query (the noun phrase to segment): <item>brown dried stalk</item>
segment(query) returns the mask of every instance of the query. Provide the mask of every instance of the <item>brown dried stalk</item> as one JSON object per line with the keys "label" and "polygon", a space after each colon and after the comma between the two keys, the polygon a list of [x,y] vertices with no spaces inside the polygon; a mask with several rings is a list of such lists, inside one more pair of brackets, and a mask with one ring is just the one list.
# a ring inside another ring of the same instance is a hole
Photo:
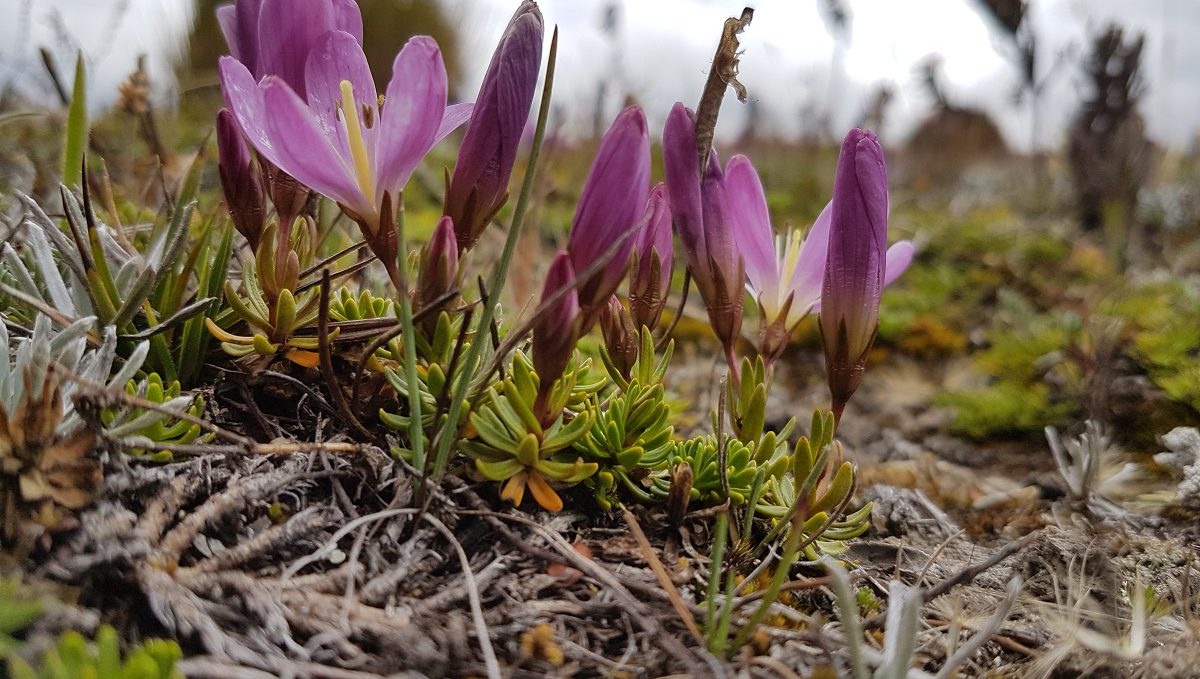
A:
{"label": "brown dried stalk", "polygon": [[726,20],[721,38],[715,53],[696,113],[695,126],[698,155],[702,177],[707,173],[709,157],[720,108],[727,87],[733,86],[739,100],[744,103],[747,99],[746,88],[737,79],[740,57],[738,36],[752,21],[754,9],[746,6],[738,18],[731,17]]}

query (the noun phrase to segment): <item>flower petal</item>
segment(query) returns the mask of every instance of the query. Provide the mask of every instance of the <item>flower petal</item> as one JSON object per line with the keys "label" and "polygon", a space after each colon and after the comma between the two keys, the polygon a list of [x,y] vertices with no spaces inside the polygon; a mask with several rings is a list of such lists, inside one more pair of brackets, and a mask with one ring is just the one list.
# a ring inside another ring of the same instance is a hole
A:
{"label": "flower petal", "polygon": [[378,97],[369,67],[361,46],[350,33],[342,31],[329,31],[320,38],[309,55],[305,75],[305,84],[308,106],[317,116],[325,136],[331,140],[342,157],[350,158],[344,123],[339,114],[342,105],[340,82],[350,81],[357,108],[357,114],[368,139],[374,136],[378,125],[376,119],[368,126],[365,111],[370,110],[370,118],[376,118],[374,111],[378,106]]}
{"label": "flower petal", "polygon": [[387,191],[395,195],[404,187],[415,168],[435,143],[446,112],[447,78],[440,50],[435,41],[428,36],[416,36],[407,42],[396,57],[381,116],[375,159],[377,195]]}
{"label": "flower petal", "polygon": [[886,287],[899,278],[910,265],[914,256],[914,245],[909,241],[898,241],[888,248],[885,257],[884,278],[883,283]]}
{"label": "flower petal", "polygon": [[355,0],[333,0],[334,29],[350,33],[361,46],[363,40],[363,23],[359,6]]}
{"label": "flower petal", "polygon": [[277,164],[275,150],[266,129],[266,116],[261,89],[245,65],[232,57],[224,56],[219,61],[219,69],[222,91],[228,106],[232,111],[241,131],[255,148],[273,163]]}
{"label": "flower petal", "polygon": [[330,0],[263,0],[259,17],[259,73],[279,76],[303,98],[305,92],[305,71],[309,53],[323,34],[335,28],[334,10]]}
{"label": "flower petal", "polygon": [[675,226],[679,233],[681,241],[694,275],[698,273],[695,269],[707,265],[707,254],[704,246],[699,165],[696,159],[696,145],[693,113],[681,103],[676,103],[669,114],[663,133],[663,160],[665,180]]}
{"label": "flower petal", "polygon": [[831,218],[831,203],[827,203],[808,233],[802,246],[794,270],[790,273],[789,288],[794,293],[792,309],[792,313],[802,313],[811,305],[814,311],[819,306],[828,248]]}
{"label": "flower petal", "polygon": [[219,27],[226,42],[231,56],[241,62],[242,56],[242,45],[238,25],[238,15],[237,8],[233,3],[217,7],[215,12]]}
{"label": "flower petal", "polygon": [[346,206],[364,216],[372,213],[378,208],[368,203],[358,187],[354,173],[345,159],[339,155],[318,124],[317,118],[292,89],[279,79],[270,76],[263,82],[263,98],[265,109],[268,113],[267,127],[276,157],[270,159],[280,168],[308,187]]}
{"label": "flower petal", "polygon": [[766,200],[758,174],[748,158],[743,155],[735,155],[727,163],[725,184],[730,223],[735,241],[744,259],[747,279],[752,293],[756,294],[764,293],[770,296],[775,296],[781,283],[778,260]]}
{"label": "flower petal", "polygon": [[445,137],[469,120],[473,116],[474,103],[470,102],[462,102],[447,106],[444,111],[443,118],[435,138],[435,142],[439,142]]}

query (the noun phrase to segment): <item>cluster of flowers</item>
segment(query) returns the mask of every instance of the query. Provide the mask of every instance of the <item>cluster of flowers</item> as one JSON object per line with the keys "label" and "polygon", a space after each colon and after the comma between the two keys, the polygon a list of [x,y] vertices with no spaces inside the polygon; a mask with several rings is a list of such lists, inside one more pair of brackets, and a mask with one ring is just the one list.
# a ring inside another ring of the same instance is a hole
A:
{"label": "cluster of flowers", "polygon": [[[459,264],[508,199],[508,185],[532,103],[542,62],[543,20],[535,1],[522,2],[501,38],[474,104],[448,104],[446,73],[437,43],[429,37],[410,38],[396,57],[386,94],[379,96],[361,46],[362,20],[354,0],[239,0],[218,10],[231,54],[220,61],[221,84],[229,108],[218,115],[221,178],[236,227],[255,247],[264,232],[264,196],[269,194],[281,218],[280,238],[311,189],[335,202],[354,221],[402,294],[411,294],[418,309],[458,288]],[[540,384],[532,415],[545,426],[561,416],[562,405],[549,394],[572,361],[578,339],[600,324],[610,356],[628,372],[641,328],[656,328],[671,288],[675,233],[736,381],[745,289],[756,299],[760,320],[757,350],[768,366],[782,355],[792,331],[807,314],[819,312],[834,412],[837,417],[858,384],[877,331],[881,290],[908,266],[914,250],[906,241],[887,248],[888,194],[883,152],[873,133],[855,129],[846,136],[840,154],[832,199],[805,238],[793,230],[775,240],[761,183],[748,157],[734,155],[723,168],[713,151],[707,159],[698,156],[693,112],[677,103],[668,116],[662,141],[666,182],[650,187],[651,149],[646,117],[637,106],[622,111],[602,139],[576,209],[566,249],[555,254],[544,283],[541,311],[533,327],[532,366]],[[444,214],[422,254],[415,293],[402,283],[408,253],[399,252],[396,223],[405,184],[434,144],[465,122],[467,127],[445,195]],[[627,303],[614,295],[628,274]],[[257,153],[257,165],[245,145],[246,139]]]}

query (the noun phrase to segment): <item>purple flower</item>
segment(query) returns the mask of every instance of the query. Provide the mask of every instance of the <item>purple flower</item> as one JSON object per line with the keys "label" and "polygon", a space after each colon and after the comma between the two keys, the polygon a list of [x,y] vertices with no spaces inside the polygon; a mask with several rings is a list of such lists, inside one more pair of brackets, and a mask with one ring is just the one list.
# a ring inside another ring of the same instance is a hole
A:
{"label": "purple flower", "polygon": [[820,323],[834,413],[839,420],[843,409],[860,382],[879,325],[879,306],[888,268],[903,269],[912,259],[911,245],[886,251],[889,206],[886,169],[882,150],[874,134],[853,128],[843,142],[835,177],[833,198],[829,212],[829,243],[821,296]]}
{"label": "purple flower", "polygon": [[733,353],[742,322],[744,265],[733,236],[733,228],[729,217],[724,174],[713,152],[710,156],[708,171],[702,183],[697,155],[693,113],[681,103],[675,103],[665,125],[663,146],[665,179],[672,213],[692,276],[705,303],[711,324],[724,349],[731,368],[736,372],[736,360]]}
{"label": "purple flower", "polygon": [[[459,255],[456,243],[453,222],[449,217],[441,217],[429,241],[422,251],[420,260],[417,299],[418,309],[426,309],[437,303],[439,299],[457,286]],[[429,319],[431,326],[436,324],[436,316]]]}
{"label": "purple flower", "polygon": [[[532,336],[532,364],[539,378],[539,393],[535,410],[546,427],[556,418],[558,413],[545,412],[546,397],[550,392],[554,383],[564,372],[574,353],[576,343],[581,334],[580,307],[576,290],[570,289],[554,302],[535,320]],[[552,262],[546,277],[540,303],[545,304],[560,291],[572,287],[575,283],[575,274],[568,252],[559,251]]]}
{"label": "purple flower", "polygon": [[576,274],[580,275],[605,255],[616,243],[620,243],[616,251],[601,270],[580,285],[578,295],[582,318],[582,332],[589,330],[628,271],[630,253],[634,246],[637,227],[645,209],[649,190],[650,152],[646,119],[640,107],[630,107],[621,113],[603,137],[578,203],[571,229],[567,250]]}
{"label": "purple flower", "polygon": [[228,109],[222,108],[217,115],[218,172],[229,212],[235,227],[249,243],[252,251],[257,251],[264,226],[265,214],[264,193],[260,177],[253,165],[252,158],[234,118]]}
{"label": "purple flower", "polygon": [[525,0],[514,14],[495,51],[477,97],[474,111],[462,143],[445,199],[445,213],[454,220],[460,252],[472,247],[506,199],[509,181],[531,106],[540,70],[543,38],[543,19],[536,2]]}
{"label": "purple flower", "polygon": [[648,198],[642,226],[634,243],[629,286],[629,304],[635,329],[643,326],[653,328],[657,325],[669,293],[673,264],[673,239],[670,204],[667,196],[665,184],[659,183],[653,187]]}
{"label": "purple flower", "polygon": [[628,380],[633,366],[638,358],[640,347],[640,336],[629,311],[617,296],[613,295],[599,315],[599,323],[607,354],[612,363],[624,378]]}
{"label": "purple flower", "polygon": [[270,74],[280,77],[300,95],[305,97],[305,81],[308,55],[325,33],[332,30],[346,31],[362,44],[362,21],[359,8],[355,0],[236,0],[216,9],[217,18],[233,58],[242,63],[257,81]]}
{"label": "purple flower", "polygon": [[[393,274],[396,253],[387,251],[395,237],[392,206],[397,205],[402,188],[427,152],[443,137],[469,117],[470,105],[446,106],[447,88],[446,75],[439,48],[430,37],[410,38],[395,59],[392,78],[382,105],[360,44],[352,34],[335,29],[320,37],[309,55],[304,80],[305,99],[282,78],[270,74],[257,83],[243,64],[227,56],[220,60],[222,89],[244,133],[265,159],[306,186],[336,201],[361,227],[368,243]],[[265,19],[270,0],[263,8]]]}
{"label": "purple flower", "polygon": [[[770,364],[782,354],[796,325],[808,314],[819,311],[829,240],[831,204],[825,207],[804,239],[799,229],[788,229],[776,238],[770,222],[766,199],[758,174],[748,158],[738,155],[730,159],[726,168],[726,184],[730,216],[737,245],[745,261],[748,290],[758,303],[760,314],[759,351]],[[888,265],[884,285],[891,284],[907,267],[912,255],[912,243],[898,242],[886,254]]]}

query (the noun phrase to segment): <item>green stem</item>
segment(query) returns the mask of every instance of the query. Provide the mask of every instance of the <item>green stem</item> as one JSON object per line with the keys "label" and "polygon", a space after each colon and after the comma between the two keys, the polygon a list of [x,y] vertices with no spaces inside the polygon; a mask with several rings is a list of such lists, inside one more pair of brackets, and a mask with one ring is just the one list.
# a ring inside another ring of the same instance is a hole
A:
{"label": "green stem", "polygon": [[660,501],[661,498],[657,498],[645,490],[632,480],[625,471],[618,470],[614,470],[615,476],[619,479],[629,492],[633,494],[639,501],[649,504]]}
{"label": "green stem", "polygon": [[407,385],[409,408],[409,425],[408,429],[409,445],[414,467],[424,476],[425,466],[424,433],[422,428],[421,399],[416,360],[415,334],[411,298],[408,291],[408,275],[407,248],[404,227],[404,212],[402,196],[398,202],[395,220],[396,224],[398,247],[398,260],[396,264],[398,271],[400,318],[404,346],[403,363]]}
{"label": "green stem", "polygon": [[[536,174],[537,165],[545,134],[554,77],[558,39],[557,26],[553,33],[536,129],[518,200],[500,259],[494,269],[487,288],[492,301],[482,306],[476,327],[484,331],[491,326],[496,306],[520,234],[522,230]],[[438,434],[434,454],[433,478],[437,479],[441,477],[448,463],[452,447],[457,440],[460,424],[464,414],[462,404],[488,341],[473,341],[469,346],[461,364],[453,378],[453,393],[447,411],[447,418]]]}
{"label": "green stem", "polygon": [[717,635],[718,630],[715,624],[716,615],[717,593],[720,585],[728,532],[729,515],[727,510],[720,512],[717,516],[714,530],[710,564],[710,571],[707,584],[705,624],[706,646],[713,654],[723,658],[724,643]]}
{"label": "green stem", "polygon": [[797,520],[788,532],[776,569],[759,605],[745,625],[741,627],[735,637],[732,648],[736,650],[743,646],[769,612],[771,607],[777,599],[783,584],[788,580],[791,567],[799,550],[800,542],[803,532]]}

